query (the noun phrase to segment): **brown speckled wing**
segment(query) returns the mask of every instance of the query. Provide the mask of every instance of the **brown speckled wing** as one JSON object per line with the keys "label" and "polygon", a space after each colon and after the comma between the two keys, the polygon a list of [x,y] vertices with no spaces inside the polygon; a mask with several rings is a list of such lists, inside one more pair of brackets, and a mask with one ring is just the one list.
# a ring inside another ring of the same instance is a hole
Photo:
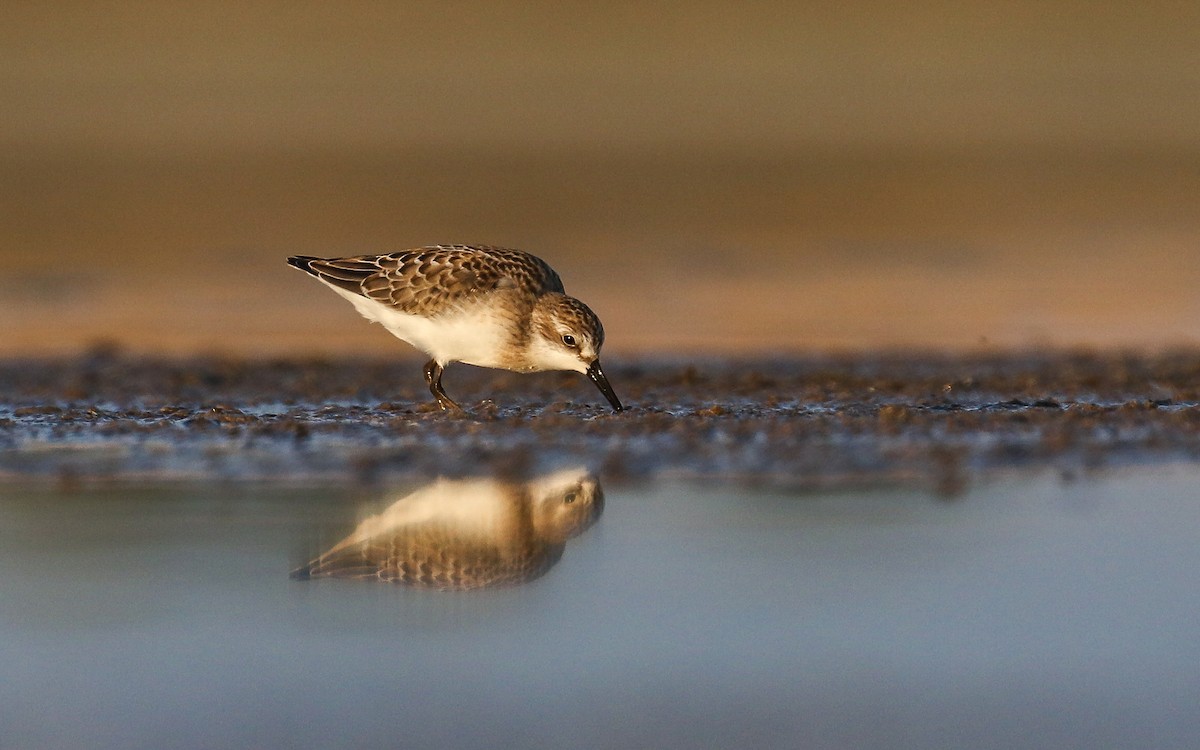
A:
{"label": "brown speckled wing", "polygon": [[564,291],[561,279],[543,260],[519,250],[479,246],[450,245],[428,247],[376,256],[362,256],[334,259],[306,259],[309,271],[327,282],[390,306],[402,312],[431,316],[470,302],[473,298],[493,291],[511,288],[532,295]]}
{"label": "brown speckled wing", "polygon": [[445,590],[467,590],[524,583],[542,575],[560,559],[565,545],[530,538],[522,539],[514,555],[502,553],[500,547],[475,539],[463,539],[454,529],[438,524],[427,524],[395,534],[378,536],[321,557],[291,574],[296,578],[351,578],[386,581],[415,587]]}

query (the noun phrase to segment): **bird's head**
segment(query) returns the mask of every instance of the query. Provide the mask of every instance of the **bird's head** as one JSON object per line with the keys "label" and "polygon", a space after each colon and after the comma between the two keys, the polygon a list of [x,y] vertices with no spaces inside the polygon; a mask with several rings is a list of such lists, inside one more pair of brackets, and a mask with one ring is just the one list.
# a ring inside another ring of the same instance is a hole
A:
{"label": "bird's head", "polygon": [[535,305],[532,316],[532,336],[528,352],[529,369],[534,371],[551,370],[568,370],[586,374],[598,387],[616,411],[624,410],[600,366],[599,354],[604,341],[604,329],[598,317],[582,302],[565,294],[551,293],[542,296]]}
{"label": "bird's head", "polygon": [[596,476],[582,468],[563,470],[536,478],[527,483],[526,488],[532,504],[532,517],[537,534],[543,538],[562,541],[578,535],[593,525],[603,512],[605,501],[604,493]]}

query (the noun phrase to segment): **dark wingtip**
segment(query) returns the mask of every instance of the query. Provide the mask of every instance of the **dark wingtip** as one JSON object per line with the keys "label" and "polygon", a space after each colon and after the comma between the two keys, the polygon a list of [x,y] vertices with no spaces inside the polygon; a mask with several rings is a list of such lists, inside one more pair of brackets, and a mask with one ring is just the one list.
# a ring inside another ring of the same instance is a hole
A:
{"label": "dark wingtip", "polygon": [[311,262],[318,259],[310,256],[291,256],[286,259],[287,264],[309,273],[315,273],[311,267]]}
{"label": "dark wingtip", "polygon": [[311,577],[311,565],[305,565],[294,570],[289,574],[289,578],[293,580],[309,580]]}

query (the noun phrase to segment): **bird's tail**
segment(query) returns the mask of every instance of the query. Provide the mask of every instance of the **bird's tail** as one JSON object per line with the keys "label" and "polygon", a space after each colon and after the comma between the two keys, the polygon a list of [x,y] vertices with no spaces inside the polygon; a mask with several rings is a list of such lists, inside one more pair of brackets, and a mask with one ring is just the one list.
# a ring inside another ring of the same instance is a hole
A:
{"label": "bird's tail", "polygon": [[363,284],[370,277],[379,273],[381,269],[374,256],[365,256],[327,259],[308,256],[293,256],[286,259],[289,264],[304,271],[330,285],[360,295],[364,295]]}
{"label": "bird's tail", "polygon": [[290,265],[313,275],[317,275],[317,271],[311,265],[313,261],[319,260],[319,258],[308,256],[292,256],[287,258],[286,262]]}

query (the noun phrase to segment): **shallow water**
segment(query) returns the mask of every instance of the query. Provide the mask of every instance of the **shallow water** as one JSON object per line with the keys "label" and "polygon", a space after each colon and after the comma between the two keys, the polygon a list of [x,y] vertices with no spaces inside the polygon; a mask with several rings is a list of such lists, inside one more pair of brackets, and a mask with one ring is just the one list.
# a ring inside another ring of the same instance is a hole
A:
{"label": "shallow water", "polygon": [[[558,490],[511,485],[405,485],[377,491],[214,484],[63,492],[10,485],[0,488],[0,746],[7,747],[624,747],[1186,747],[1200,729],[1200,621],[1199,468],[1126,471],[1066,481],[1051,472],[992,480],[949,502],[922,491],[893,488],[794,493],[715,483],[603,484],[603,503],[564,532],[547,519],[588,499],[536,504]],[[442,526],[508,550],[549,538],[561,556],[527,582],[454,593],[338,578],[295,580],[288,574],[327,551],[365,519],[390,510],[390,535],[440,517]],[[453,519],[461,495],[465,517],[493,519],[466,527]],[[429,492],[448,499],[430,510]]]}

